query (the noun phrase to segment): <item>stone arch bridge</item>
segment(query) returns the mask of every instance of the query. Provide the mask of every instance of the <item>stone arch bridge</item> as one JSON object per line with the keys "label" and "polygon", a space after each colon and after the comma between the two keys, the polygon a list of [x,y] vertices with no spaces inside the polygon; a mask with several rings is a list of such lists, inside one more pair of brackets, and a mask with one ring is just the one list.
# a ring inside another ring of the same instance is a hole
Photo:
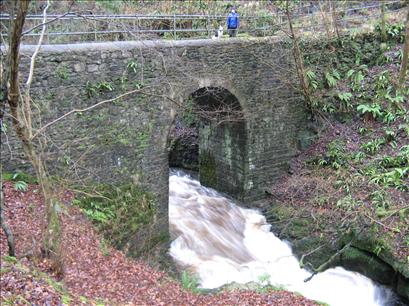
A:
{"label": "stone arch bridge", "polygon": [[[307,120],[302,101],[291,85],[295,78],[291,65],[291,53],[282,42],[264,38],[258,39],[123,42],[75,44],[71,45],[43,45],[39,54],[32,90],[36,109],[41,112],[41,121],[43,125],[74,109],[84,109],[100,101],[123,95],[120,99],[100,105],[85,112],[78,112],[54,124],[45,130],[48,145],[45,154],[50,171],[79,178],[105,182],[133,180],[155,194],[160,205],[158,217],[166,227],[168,220],[168,137],[175,115],[191,95],[202,91],[207,100],[212,100],[212,91],[203,89],[218,89],[235,102],[244,113],[244,121],[206,126],[201,129],[199,137],[201,178],[205,183],[238,199],[248,203],[264,196],[264,190],[288,168],[288,161],[297,151],[297,138]],[[16,149],[11,156],[7,145],[3,145],[1,159],[6,168],[23,168],[28,165]],[[29,56],[34,52],[34,46],[21,46],[22,61],[20,74],[23,81],[28,75]],[[17,144],[9,134],[10,145],[13,149]],[[2,143],[7,142],[2,133]]]}

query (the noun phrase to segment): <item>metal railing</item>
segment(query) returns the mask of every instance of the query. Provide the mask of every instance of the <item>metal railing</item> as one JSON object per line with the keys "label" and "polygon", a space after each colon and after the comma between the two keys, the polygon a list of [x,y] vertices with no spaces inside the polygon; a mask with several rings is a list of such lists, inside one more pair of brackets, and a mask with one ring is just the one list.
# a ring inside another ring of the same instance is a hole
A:
{"label": "metal railing", "polygon": [[[87,41],[96,41],[142,39],[177,39],[210,38],[221,24],[225,30],[226,16],[224,15],[118,15],[94,15],[89,12],[72,12],[61,15],[49,14],[47,18],[48,26],[45,35],[45,43],[67,43]],[[286,28],[287,24],[285,15],[281,13],[260,16],[240,16],[240,35],[259,36],[267,36],[275,34],[278,30]],[[355,7],[348,7],[337,12],[338,19],[337,23],[344,29],[349,29],[349,23],[355,23],[359,20],[369,19],[367,15],[360,16],[363,11],[372,13],[372,18],[377,18],[380,14],[373,14],[373,11],[380,11],[381,3],[371,5]],[[315,29],[323,27],[317,6],[300,6],[294,16],[296,28],[307,30]],[[24,43],[35,42],[40,33],[42,15],[27,15],[26,19]],[[0,14],[0,34],[7,39],[7,28],[11,17],[7,14]],[[388,11],[392,11],[394,6],[402,1],[390,1],[384,3]]]}
{"label": "metal railing", "polygon": [[[189,38],[197,36],[211,37],[220,24],[225,28],[226,16],[218,15],[87,15],[76,13],[71,13],[63,16],[59,15],[48,15],[47,20],[55,19],[55,22],[49,24],[45,37],[48,38],[54,36],[71,36],[94,35],[93,40],[98,40],[98,37],[108,34],[138,35],[143,34],[159,34],[163,37],[172,39]],[[277,23],[283,20],[283,16],[271,16],[240,16],[240,32],[254,35],[258,31],[262,31],[267,28],[267,24],[272,22]],[[42,20],[42,15],[28,15],[26,18],[26,27],[34,27],[36,22]],[[0,19],[2,26],[1,36],[7,37],[6,27],[4,23],[9,21],[9,15],[1,14]],[[40,36],[39,29],[25,34],[26,37],[31,37]],[[78,31],[79,27],[85,30]],[[267,33],[261,33],[261,35],[267,35]],[[67,20],[71,23],[69,26]]]}

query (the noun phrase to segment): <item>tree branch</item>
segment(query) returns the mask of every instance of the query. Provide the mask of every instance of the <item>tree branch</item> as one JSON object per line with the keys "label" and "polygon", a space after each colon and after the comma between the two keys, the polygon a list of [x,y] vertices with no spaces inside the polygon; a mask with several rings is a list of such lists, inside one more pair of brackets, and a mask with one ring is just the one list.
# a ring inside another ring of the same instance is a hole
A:
{"label": "tree branch", "polygon": [[309,281],[317,274],[326,270],[328,267],[333,261],[337,256],[341,255],[344,251],[350,247],[354,239],[350,239],[352,240],[350,241],[339,250],[335,253],[326,261],[317,268],[315,268],[310,264],[309,263],[307,264],[313,271],[313,273],[309,277],[304,280],[304,282],[308,282]]}
{"label": "tree branch", "polygon": [[35,50],[31,58],[29,75],[27,80],[26,83],[26,96],[28,96],[30,91],[30,87],[32,82],[34,72],[35,60],[38,53],[41,47],[45,32],[46,28],[47,10],[48,9],[50,4],[50,0],[47,0],[47,4],[44,9],[43,12],[43,21],[41,34]]}
{"label": "tree branch", "polygon": [[48,21],[43,22],[22,33],[23,36],[28,34],[34,30],[40,27],[47,25],[56,21],[68,15],[73,14],[77,16],[79,15],[77,13],[68,11],[69,12],[64,13],[64,14],[57,17]]}
{"label": "tree branch", "polygon": [[70,111],[61,116],[46,124],[38,130],[36,132],[31,138],[32,139],[36,138],[41,133],[50,126],[67,117],[75,113],[80,113],[88,111],[93,109],[104,104],[116,101],[117,100],[135,93],[139,93],[142,92],[142,89],[138,89],[136,90],[130,91],[110,99],[104,100],[97,103],[91,106],[81,109],[73,109]]}

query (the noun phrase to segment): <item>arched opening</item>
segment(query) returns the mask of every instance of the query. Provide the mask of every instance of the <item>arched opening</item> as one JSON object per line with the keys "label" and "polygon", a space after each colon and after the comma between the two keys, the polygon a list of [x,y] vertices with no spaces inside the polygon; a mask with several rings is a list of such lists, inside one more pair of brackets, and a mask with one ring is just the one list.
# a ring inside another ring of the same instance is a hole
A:
{"label": "arched opening", "polygon": [[238,199],[242,199],[245,191],[245,177],[247,154],[246,141],[247,143],[246,126],[242,108],[236,96],[224,88],[216,87],[203,87],[192,93],[186,102],[183,110],[176,120],[174,133],[179,137],[174,142],[169,158],[169,165],[198,171],[200,183],[226,193]]}

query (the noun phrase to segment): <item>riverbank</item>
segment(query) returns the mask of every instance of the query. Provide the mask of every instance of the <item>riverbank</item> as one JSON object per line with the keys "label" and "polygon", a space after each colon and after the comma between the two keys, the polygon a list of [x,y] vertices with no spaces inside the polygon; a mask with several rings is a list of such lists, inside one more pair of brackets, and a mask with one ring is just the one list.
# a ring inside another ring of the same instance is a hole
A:
{"label": "riverbank", "polygon": [[[399,189],[394,186],[380,185],[363,174],[364,170],[385,159],[389,155],[391,159],[399,155],[399,151],[385,144],[375,154],[367,155],[358,163],[354,158],[368,139],[383,136],[383,124],[378,122],[366,122],[356,118],[344,123],[334,121],[321,131],[319,139],[306,150],[301,153],[292,161],[289,174],[283,178],[268,191],[270,195],[269,202],[265,209],[268,221],[273,225],[273,231],[282,239],[287,239],[292,243],[293,249],[298,258],[303,258],[304,265],[314,269],[322,269],[341,264],[348,269],[359,272],[381,283],[393,287],[403,299],[409,300],[409,229],[408,225],[409,211],[408,207],[409,195],[406,191],[407,177],[403,177],[401,184],[403,188]],[[409,142],[406,133],[399,133],[395,139],[397,147],[403,147]],[[358,134],[360,130],[371,131],[363,137]],[[339,163],[340,167],[333,168],[334,163]]]}
{"label": "riverbank", "polygon": [[18,260],[6,256],[7,245],[4,233],[0,232],[0,246],[2,262],[0,281],[1,294],[0,303],[6,305],[40,304],[89,305],[111,305],[115,304],[140,305],[318,305],[298,295],[284,291],[276,291],[268,290],[264,292],[244,291],[236,290],[210,294],[199,294],[183,288],[183,284],[162,272],[153,269],[143,262],[128,258],[121,252],[110,247],[78,208],[71,206],[72,194],[61,192],[64,260],[64,276],[53,275],[49,262],[38,255],[41,241],[41,226],[44,214],[44,205],[37,185],[29,185],[26,192],[16,191],[12,183],[6,181],[3,188],[5,196],[5,214],[15,237],[17,254]]}

